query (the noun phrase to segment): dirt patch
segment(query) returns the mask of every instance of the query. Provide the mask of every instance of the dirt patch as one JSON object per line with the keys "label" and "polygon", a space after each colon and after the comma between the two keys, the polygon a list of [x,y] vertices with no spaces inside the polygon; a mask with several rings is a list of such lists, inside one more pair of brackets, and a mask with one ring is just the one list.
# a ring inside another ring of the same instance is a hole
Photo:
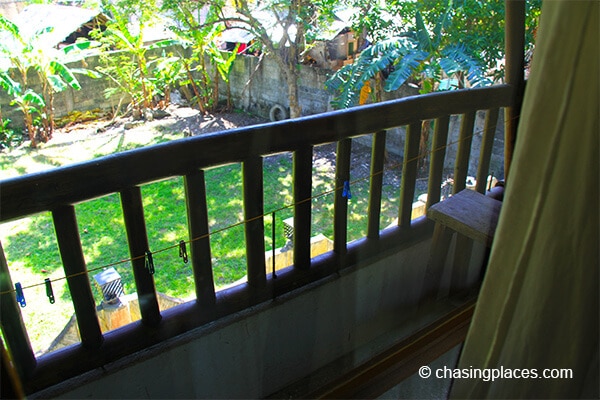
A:
{"label": "dirt patch", "polygon": [[[104,120],[73,124],[68,127],[56,130],[53,139],[43,147],[58,146],[102,139],[108,140],[114,136],[125,135],[131,140],[135,137],[138,144],[145,145],[156,143],[156,137],[165,136],[170,140],[183,137],[196,136],[208,133],[269,122],[267,119],[242,112],[227,112],[211,114],[203,114],[198,110],[187,107],[171,106],[151,120],[134,120],[130,118],[121,118],[112,122]],[[352,149],[351,177],[364,176],[370,173],[371,149],[357,142],[353,142]],[[332,143],[314,147],[314,157],[315,166],[327,164],[332,168],[330,174],[334,174],[336,151],[336,144]],[[386,156],[386,166],[393,168],[398,168],[401,162],[401,158],[391,153]],[[384,184],[398,186],[400,181],[399,174],[384,174]],[[130,148],[123,145],[123,149]]]}
{"label": "dirt patch", "polygon": [[[29,149],[26,143],[21,149],[13,152],[16,157],[21,151],[54,160],[52,165],[36,165],[34,170],[22,168],[20,173],[34,172],[39,170],[91,159],[100,156],[172,140],[240,127],[249,126],[269,122],[266,119],[242,112],[227,112],[211,114],[202,114],[198,110],[187,107],[171,106],[151,120],[134,120],[130,118],[121,118],[111,122],[107,119],[73,124],[67,127],[56,130],[52,140],[36,149]],[[336,143],[316,146],[313,155],[314,165],[320,175],[333,182],[335,178],[336,152]],[[353,140],[352,148],[350,180],[369,178],[371,164],[371,148]],[[402,157],[390,152],[386,156],[383,186],[399,187],[400,181]],[[426,184],[417,181],[417,192],[426,191]],[[265,158],[265,162],[277,162],[277,156]]]}

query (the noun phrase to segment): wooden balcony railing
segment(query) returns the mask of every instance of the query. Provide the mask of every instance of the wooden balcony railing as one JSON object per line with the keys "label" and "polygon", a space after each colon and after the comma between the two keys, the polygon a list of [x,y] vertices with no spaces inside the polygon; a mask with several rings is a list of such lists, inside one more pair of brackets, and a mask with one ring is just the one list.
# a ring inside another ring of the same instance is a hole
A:
{"label": "wooden balcony railing", "polygon": [[[7,260],[1,251],[1,319],[3,334],[27,393],[31,393],[207,323],[259,303],[355,265],[358,259],[397,251],[430,235],[431,227],[424,218],[411,220],[417,174],[417,163],[422,120],[435,120],[435,129],[430,152],[428,206],[439,201],[450,115],[463,115],[454,172],[455,192],[465,188],[476,110],[487,110],[477,177],[477,191],[484,192],[499,108],[512,106],[513,92],[512,86],[500,85],[494,87],[430,94],[319,115],[188,138],[130,151],[48,171],[0,181],[0,222],[23,218],[36,213],[51,211],[58,245],[77,320],[82,343],[35,358],[16,300]],[[75,204],[114,193],[120,196],[142,320],[103,334],[100,329],[77,224]],[[191,241],[191,254],[196,300],[160,312],[153,277],[143,264],[148,243],[140,186],[171,177],[184,177],[189,237],[199,239]],[[334,250],[313,260],[310,255],[312,167],[313,146],[337,142],[336,188],[340,189],[349,176],[351,137],[372,134],[372,151],[368,214],[368,230],[365,238],[347,243],[347,199],[337,189],[334,204]],[[204,171],[209,168],[241,161],[243,168],[243,194],[248,282],[216,293],[214,287]],[[290,151],[293,155],[294,266],[278,273],[276,281],[266,272],[264,230],[263,181],[263,156]],[[386,129],[407,125],[401,180],[398,226],[382,230],[380,221]]]}

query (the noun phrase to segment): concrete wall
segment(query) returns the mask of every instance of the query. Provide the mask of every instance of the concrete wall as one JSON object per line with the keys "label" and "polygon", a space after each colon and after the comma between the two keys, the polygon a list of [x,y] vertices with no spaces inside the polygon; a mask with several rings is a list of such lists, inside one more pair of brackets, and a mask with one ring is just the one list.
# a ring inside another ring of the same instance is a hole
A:
{"label": "concrete wall", "polygon": [[[286,109],[289,116],[288,88],[284,76],[276,62],[268,57],[261,58],[253,56],[239,55],[234,62],[231,73],[229,86],[233,103],[235,107],[268,119],[272,106],[279,105]],[[76,75],[82,87],[79,91],[68,89],[55,95],[54,105],[56,117],[63,116],[74,110],[83,111],[96,109],[107,110],[115,109],[119,101],[118,95],[108,99],[103,94],[109,83],[104,79],[93,79],[83,75]],[[298,96],[303,115],[310,115],[330,111],[331,96],[325,89],[325,82],[332,73],[331,70],[301,64]],[[2,90],[0,97],[3,118],[10,118],[13,122],[13,126],[23,126],[21,111],[9,105],[11,99]],[[72,68],[81,68],[94,69],[99,63],[98,57],[89,57],[84,61],[67,64]],[[417,91],[404,87],[394,93],[386,94],[386,98],[397,98],[415,94]],[[41,92],[38,77],[33,73],[27,78],[34,90]],[[219,87],[221,100],[227,98],[227,84],[221,80]],[[152,50],[155,54],[164,50],[167,54],[171,49]],[[184,51],[178,47],[179,52]],[[211,76],[215,75],[213,70]]]}
{"label": "concrete wall", "polygon": [[[249,112],[267,118],[269,117],[269,112],[273,106],[279,105],[286,109],[289,117],[288,87],[284,76],[277,63],[272,58],[266,57],[262,58],[242,55],[235,60],[230,77],[230,84],[232,100],[236,106]],[[300,65],[299,95],[298,95],[303,115],[310,115],[330,110],[329,104],[331,96],[325,89],[325,82],[332,72],[322,68]],[[226,84],[220,84],[220,92],[222,98],[226,96]]]}
{"label": "concrete wall", "polygon": [[[504,175],[504,113],[501,109],[499,116],[494,139],[493,151],[490,164],[490,174],[494,173],[495,178],[502,179]],[[450,118],[444,169],[446,174],[453,175],[453,171],[455,162],[458,145],[461,121],[462,117],[458,115],[452,115]],[[485,111],[477,111],[471,147],[471,156],[469,161],[468,176],[476,176],[483,137],[483,132],[485,120]],[[406,132],[406,127],[398,127],[387,131],[386,148],[388,151],[402,157],[404,153],[404,148]],[[355,139],[362,144],[370,147],[372,140],[370,136],[363,136]],[[431,142],[433,138],[433,128],[430,134],[430,139],[429,148],[431,148]]]}
{"label": "concrete wall", "polygon": [[[96,79],[80,74],[75,74],[76,77],[82,87],[82,90],[74,90],[70,88],[55,94],[54,103],[54,108],[55,116],[58,117],[66,115],[74,110],[85,111],[97,109],[106,110],[112,109],[117,106],[119,98],[115,96],[109,99],[106,98],[104,92],[108,85],[106,80],[102,79]],[[11,98],[4,91],[0,91],[0,106],[2,110],[2,117],[11,119],[13,127],[24,127],[22,113],[14,106],[10,106]],[[68,64],[69,68],[85,68],[93,70],[99,63],[98,57],[89,57],[84,61],[80,61]],[[38,76],[34,73],[28,74],[28,81],[32,89],[41,94],[41,87]],[[18,79],[16,75],[13,79]]]}
{"label": "concrete wall", "polygon": [[[425,269],[430,240],[425,240],[399,253],[347,273],[323,283],[318,283],[297,295],[292,293],[203,327],[44,391],[29,397],[91,398],[263,398],[318,370],[342,358],[346,364],[336,366],[335,370],[338,374],[341,368],[351,368],[359,365],[404,336],[426,325],[439,315],[416,313],[416,305]],[[402,390],[409,390],[415,398],[431,384],[424,380],[422,385],[411,384]],[[442,287],[447,288],[450,276],[446,273]]]}
{"label": "concrete wall", "polygon": [[[347,353],[376,339],[385,333],[401,327],[403,321],[414,309],[420,286],[413,284],[422,280],[425,266],[423,254],[429,250],[430,241],[425,241],[399,254],[342,276],[326,284],[318,285],[298,296],[288,295],[189,333],[119,362],[66,383],[72,387],[59,398],[260,398],[274,392]],[[363,359],[382,349],[371,348],[362,355]],[[47,391],[38,396],[57,396],[57,392]],[[357,364],[362,361],[360,357],[355,358]]]}

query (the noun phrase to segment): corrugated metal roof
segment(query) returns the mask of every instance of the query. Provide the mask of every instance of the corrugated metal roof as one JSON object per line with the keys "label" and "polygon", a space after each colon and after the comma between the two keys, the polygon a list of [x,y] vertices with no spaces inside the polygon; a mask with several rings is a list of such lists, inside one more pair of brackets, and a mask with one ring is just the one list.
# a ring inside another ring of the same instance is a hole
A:
{"label": "corrugated metal roof", "polygon": [[19,27],[20,34],[24,37],[31,37],[41,30],[51,27],[53,29],[49,32],[45,33],[40,38],[44,47],[55,47],[83,25],[89,22],[98,16],[104,17],[99,10],[91,10],[77,7],[47,4],[33,4],[24,8],[12,21]]}

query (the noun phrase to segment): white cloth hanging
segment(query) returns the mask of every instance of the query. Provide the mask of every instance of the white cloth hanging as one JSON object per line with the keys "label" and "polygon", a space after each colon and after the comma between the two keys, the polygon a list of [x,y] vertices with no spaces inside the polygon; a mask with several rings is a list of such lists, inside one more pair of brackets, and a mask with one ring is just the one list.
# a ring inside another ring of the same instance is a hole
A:
{"label": "white cloth hanging", "polygon": [[451,398],[598,398],[599,286],[599,189],[600,182],[599,155],[599,76],[600,1],[545,1],[543,5],[537,43],[523,104],[513,162],[486,276],[458,368],[533,368],[541,375],[544,369],[572,369],[571,379],[499,379],[487,382],[482,379],[454,379]]}

